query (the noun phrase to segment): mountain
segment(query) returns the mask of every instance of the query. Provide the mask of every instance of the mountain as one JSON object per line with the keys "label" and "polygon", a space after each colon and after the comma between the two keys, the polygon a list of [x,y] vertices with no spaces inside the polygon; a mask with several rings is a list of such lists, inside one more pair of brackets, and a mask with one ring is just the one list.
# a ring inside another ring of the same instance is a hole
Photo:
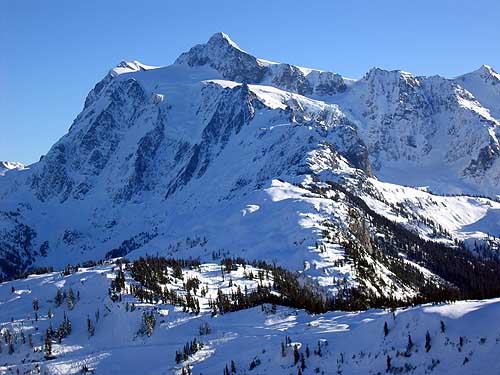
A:
{"label": "mountain", "polygon": [[244,51],[224,33],[217,33],[205,44],[196,45],[168,66],[158,67],[123,60],[95,85],[68,131],[40,161],[29,166],[2,162],[0,177],[0,374],[226,374],[282,374],[481,373],[498,373],[499,332],[493,324],[500,310],[500,156],[499,75],[489,66],[453,79],[415,76],[406,72],[374,68],[357,81],[338,74],[259,59]]}
{"label": "mountain", "polygon": [[6,161],[0,161],[0,176],[2,176],[7,172],[11,170],[20,169],[24,169],[25,167],[22,163]]}
{"label": "mountain", "polygon": [[[158,67],[124,61],[110,71],[87,96],[84,107],[67,132],[40,161],[28,169],[11,171],[0,179],[0,273],[5,279],[38,266],[63,269],[66,265],[127,256],[130,260],[149,254],[211,261],[228,257],[265,260],[302,273],[330,292],[347,294],[353,287],[365,296],[405,299],[420,295],[424,289],[456,288],[465,296],[492,297],[500,287],[498,259],[500,207],[499,121],[494,108],[487,108],[497,74],[490,68],[492,78],[464,78],[473,84],[461,86],[461,78],[417,77],[402,71],[386,71],[375,67],[358,81],[337,74],[259,59],[242,50],[226,35],[218,32],[207,42],[182,53],[172,66]],[[468,266],[475,268],[477,279],[462,277]]]}
{"label": "mountain", "polygon": [[499,102],[500,98],[500,74],[495,71],[491,66],[483,65],[478,70],[458,77],[455,80],[458,84],[470,92],[480,102],[483,107],[489,111],[491,116],[497,119],[500,118],[500,106]]}

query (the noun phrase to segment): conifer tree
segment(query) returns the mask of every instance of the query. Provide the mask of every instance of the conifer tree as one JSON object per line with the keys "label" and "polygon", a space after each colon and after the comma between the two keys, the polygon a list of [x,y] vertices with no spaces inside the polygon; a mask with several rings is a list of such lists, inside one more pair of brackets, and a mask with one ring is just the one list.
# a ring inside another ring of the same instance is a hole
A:
{"label": "conifer tree", "polygon": [[425,346],[426,352],[429,352],[431,348],[431,339],[429,331],[426,332],[425,341]]}
{"label": "conifer tree", "polygon": [[62,291],[61,288],[58,288],[54,301],[55,301],[56,307],[59,307],[62,303],[64,299],[64,296]]}
{"label": "conifer tree", "polygon": [[294,360],[294,364],[295,366],[298,362],[300,358],[300,355],[298,350],[298,346],[296,345],[295,344],[293,350]]}
{"label": "conifer tree", "polygon": [[67,297],[67,305],[69,310],[73,310],[74,307],[76,302],[76,299],[73,291],[72,288],[70,288]]}
{"label": "conifer tree", "polygon": [[44,354],[46,358],[48,358],[52,356],[52,337],[51,339],[52,334],[51,330],[47,329],[46,333],[44,337]]}
{"label": "conifer tree", "polygon": [[410,334],[408,334],[408,341],[406,351],[408,353],[410,353],[413,347],[413,345],[414,345]]}
{"label": "conifer tree", "polygon": [[89,317],[87,315],[87,329],[89,337],[89,338],[93,336],[94,336],[95,331],[95,327],[93,323]]}

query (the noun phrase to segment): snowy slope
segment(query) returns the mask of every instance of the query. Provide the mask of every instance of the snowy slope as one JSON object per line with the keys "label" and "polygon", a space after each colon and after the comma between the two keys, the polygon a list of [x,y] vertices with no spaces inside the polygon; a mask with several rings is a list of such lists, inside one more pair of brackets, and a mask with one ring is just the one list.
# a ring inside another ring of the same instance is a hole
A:
{"label": "snowy slope", "polygon": [[0,161],[0,176],[2,176],[7,172],[10,170],[19,169],[24,169],[25,167],[22,163],[16,162],[4,161]]}
{"label": "snowy slope", "polygon": [[492,116],[498,120],[500,117],[500,75],[491,66],[483,65],[478,70],[458,77],[454,80],[460,85],[473,94],[476,99],[481,103],[483,107],[487,108]]}
{"label": "snowy slope", "polygon": [[[185,270],[183,279],[197,275],[209,291],[206,298],[201,297],[201,313],[197,316],[172,305],[143,303],[125,292],[119,301],[113,302],[107,292],[115,273],[111,264],[84,269],[65,277],[57,273],[33,276],[26,279],[0,284],[0,325],[3,335],[13,342],[11,354],[4,340],[0,343],[0,373],[78,374],[85,368],[98,374],[182,374],[188,367],[193,374],[221,374],[226,366],[231,370],[231,360],[236,374],[297,374],[302,364],[300,357],[304,357],[303,374],[325,373],[364,374],[386,373],[388,356],[390,358],[390,373],[447,374],[498,374],[500,370],[497,358],[500,341],[500,330],[493,324],[499,313],[500,303],[498,299],[479,301],[460,301],[453,304],[425,305],[409,309],[385,310],[370,310],[362,312],[330,312],[325,314],[311,315],[302,310],[280,307],[275,310],[269,305],[211,317],[206,299],[217,294],[218,287],[226,293],[238,286],[253,289],[257,283],[244,278],[241,267],[227,275],[224,282],[221,278],[219,265],[205,264],[198,270]],[[59,343],[54,339],[51,360],[43,360],[43,336],[50,323],[55,330],[63,320],[65,315],[71,323],[71,333]],[[186,359],[176,364],[175,353],[196,337],[204,346]],[[152,311],[156,321],[151,335],[140,334],[142,313]],[[69,308],[67,296],[58,308],[55,299],[58,288],[78,295],[73,307]],[[200,335],[200,326],[207,323],[211,332]],[[91,320],[95,332],[91,336],[87,327],[87,317]],[[177,281],[168,287],[182,291],[182,283]],[[38,321],[33,310],[33,299],[38,301]],[[294,348],[296,344],[299,361],[294,364]],[[430,348],[426,349],[426,332],[429,332]],[[384,323],[388,326],[388,334],[384,335]],[[127,275],[126,284],[134,282]],[[229,275],[234,285],[229,286]],[[131,311],[132,302],[136,309]]]}

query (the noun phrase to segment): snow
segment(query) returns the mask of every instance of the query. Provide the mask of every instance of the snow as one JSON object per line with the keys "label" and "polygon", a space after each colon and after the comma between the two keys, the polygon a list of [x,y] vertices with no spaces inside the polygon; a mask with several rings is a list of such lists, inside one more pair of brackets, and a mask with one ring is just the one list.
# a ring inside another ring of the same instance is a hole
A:
{"label": "snow", "polygon": [[[368,255],[363,260],[374,269],[374,279],[362,280],[342,243],[352,237],[350,211],[358,209],[341,193],[331,190],[321,195],[315,188],[328,188],[328,181],[341,181],[377,212],[419,234],[423,238],[452,244],[454,240],[499,242],[500,230],[500,203],[492,198],[500,194],[499,123],[500,76],[490,66],[452,80],[439,77],[416,77],[408,72],[373,69],[357,82],[332,73],[258,59],[240,49],[225,33],[216,33],[206,45],[195,46],[170,66],[152,67],[136,61],[119,63],[89,95],[84,109],[68,131],[40,162],[28,167],[3,161],[0,165],[0,261],[20,261],[17,267],[50,266],[60,271],[66,265],[104,258],[111,249],[122,249],[129,260],[154,253],[179,258],[198,258],[204,263],[199,270],[185,270],[185,276],[198,276],[213,298],[218,288],[231,290],[214,259],[228,256],[273,261],[334,294],[344,287],[363,286],[375,294],[403,298],[416,296],[418,287],[405,285],[385,266]],[[500,373],[496,358],[500,335],[495,323],[500,311],[500,300],[468,301],[388,312],[379,310],[359,312],[332,312],[315,316],[280,306],[275,314],[256,308],[215,317],[210,316],[207,298],[202,298],[201,315],[190,315],[173,306],[139,303],[127,294],[121,303],[112,303],[107,293],[114,266],[109,263],[67,276],[55,273],[0,284],[0,328],[33,334],[36,347],[49,323],[48,308],[54,310],[53,324],[58,324],[66,311],[75,330],[61,345],[54,344],[57,359],[40,363],[41,354],[19,343],[11,356],[4,345],[0,358],[0,374],[33,368],[38,362],[49,375],[79,373],[84,364],[102,374],[181,374],[181,365],[174,363],[174,353],[197,334],[200,322],[209,322],[214,333],[202,338],[205,346],[183,365],[191,364],[194,374],[218,374],[234,359],[239,373],[250,373],[250,363],[260,361],[253,373],[296,374],[298,367],[291,365],[292,347],[283,358],[279,348],[287,334],[302,352],[307,345],[313,351],[320,342],[323,356],[310,355],[305,374],[319,368],[326,373],[373,374],[385,372],[388,354],[398,373]],[[56,288],[71,288],[82,295],[74,310],[53,306]],[[142,311],[153,309],[159,322],[153,337],[137,336]],[[241,267],[230,275],[235,285],[256,289],[256,282],[245,278]],[[93,317],[98,309],[102,316],[93,338],[86,334],[86,315]],[[400,252],[400,259],[421,271],[429,281],[444,281]],[[33,320],[32,301],[36,297],[41,305],[39,322]],[[428,354],[423,348],[426,330],[430,331],[433,347]],[[404,353],[409,333],[416,344],[411,353]],[[125,302],[136,302],[138,311],[125,312]],[[383,322],[390,324],[390,334],[383,338]],[[183,293],[181,280],[169,286]],[[29,228],[36,234],[22,241]],[[440,332],[440,320],[446,324],[446,333]]]}
{"label": "snow", "polygon": [[[500,203],[486,198],[479,198],[467,196],[444,196],[434,195],[422,190],[388,183],[370,178],[369,183],[383,196],[384,201],[378,199],[372,195],[363,195],[363,198],[370,207],[390,219],[411,226],[411,222],[397,214],[386,204],[397,205],[404,205],[412,212],[441,225],[445,229],[453,234],[455,238],[462,240],[473,238],[481,239],[490,235],[499,236],[500,220],[499,214]],[[415,226],[412,228],[425,236],[429,234],[426,230],[419,226]]]}
{"label": "snow", "polygon": [[26,168],[27,167],[23,164],[18,162],[4,161],[0,161],[0,176],[2,176],[6,173],[13,170],[22,170]]}
{"label": "snow", "polygon": [[[112,302],[107,292],[113,271],[113,264],[80,270],[73,275],[48,274],[0,284],[0,327],[17,333],[18,337],[14,353],[9,355],[3,342],[0,357],[0,375],[31,370],[38,364],[46,374],[77,374],[84,364],[96,373],[115,374],[146,374],[181,373],[181,367],[189,365],[193,374],[220,374],[224,367],[234,361],[238,373],[247,373],[251,362],[257,358],[260,362],[254,371],[263,374],[296,374],[299,364],[293,365],[293,346],[296,345],[305,358],[306,374],[318,368],[326,373],[339,371],[350,374],[368,374],[385,373],[386,357],[390,355],[393,368],[411,366],[414,373],[425,373],[433,365],[433,374],[448,374],[497,373],[500,369],[496,360],[500,342],[500,332],[493,323],[500,312],[500,299],[477,301],[458,301],[452,304],[426,305],[393,311],[371,310],[360,312],[344,312],[336,311],[312,316],[303,311],[278,306],[276,313],[263,311],[260,307],[212,317],[204,308],[200,315],[192,315],[170,305],[152,305],[136,301],[136,311],[125,311],[125,304],[134,302],[133,296],[124,294],[121,302]],[[25,335],[32,334],[35,347],[39,347],[42,334],[51,320],[56,327],[65,312],[72,324],[72,333],[59,344],[53,343],[55,359],[44,362],[41,352],[33,352],[28,343],[22,344],[19,338],[21,329]],[[185,278],[199,274],[203,286],[207,283],[211,294],[223,283],[220,276],[220,265],[206,264],[198,271],[186,271]],[[80,299],[70,311],[64,302],[59,308],[54,305],[53,298],[62,280],[66,289],[80,292]],[[179,365],[175,363],[175,352],[195,337],[203,342],[204,348]],[[157,324],[151,337],[138,335],[142,311],[155,312]],[[97,310],[101,312],[93,337],[88,336],[86,323],[87,315],[93,319]],[[234,286],[251,282],[242,278],[242,269],[230,273]],[[40,305],[38,322],[33,319],[32,297],[36,295]],[[199,336],[200,323],[209,323],[211,334]],[[291,337],[291,345],[285,348],[285,358],[281,354],[281,343],[285,341],[285,336]],[[429,352],[424,349],[425,335],[428,330],[431,338],[431,348]],[[31,290],[31,294],[22,293],[11,299],[11,287],[17,290]],[[384,338],[383,324],[388,323],[389,334]],[[408,335],[415,345],[407,352]],[[46,314],[50,307],[54,315],[49,321]],[[314,353],[320,343],[321,357]],[[304,356],[307,346],[311,356]],[[441,321],[446,330],[441,332]],[[207,300],[201,297],[203,307]]]}

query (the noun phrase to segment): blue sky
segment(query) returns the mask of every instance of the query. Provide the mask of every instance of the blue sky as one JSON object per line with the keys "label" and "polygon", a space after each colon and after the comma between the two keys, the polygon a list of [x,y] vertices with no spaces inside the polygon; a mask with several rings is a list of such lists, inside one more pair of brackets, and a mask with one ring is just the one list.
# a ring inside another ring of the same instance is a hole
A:
{"label": "blue sky", "polygon": [[224,31],[244,49],[259,57],[337,72],[349,77],[359,78],[373,66],[406,70],[419,75],[439,74],[450,77],[474,70],[485,62],[500,71],[500,0],[463,1],[459,0],[377,1],[372,0],[288,1],[275,0],[231,1],[89,1],[41,1],[0,1],[0,160],[10,160],[28,163],[36,161],[65,133],[82,107],[86,94],[112,67],[122,60],[138,60],[149,65],[168,65],[181,53],[197,43],[205,42],[214,32]]}

